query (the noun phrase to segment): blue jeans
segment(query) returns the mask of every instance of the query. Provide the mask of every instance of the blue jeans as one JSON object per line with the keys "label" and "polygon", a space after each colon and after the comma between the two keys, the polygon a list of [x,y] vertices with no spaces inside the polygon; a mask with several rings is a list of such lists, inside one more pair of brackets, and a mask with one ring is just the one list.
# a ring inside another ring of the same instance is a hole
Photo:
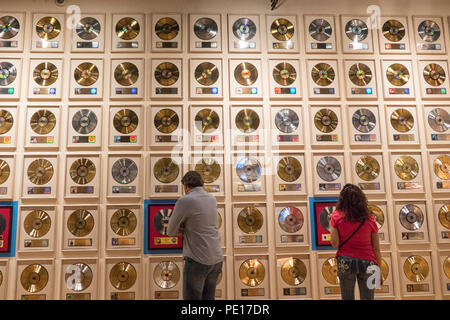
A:
{"label": "blue jeans", "polygon": [[338,268],[338,274],[340,285],[341,291],[341,295],[343,300],[354,300],[355,298],[354,292],[356,280],[358,281],[358,286],[361,300],[374,300],[374,289],[369,289],[367,284],[368,278],[372,275],[367,272],[367,267],[376,264],[372,261],[363,259],[359,259],[351,257],[341,256],[337,256]]}
{"label": "blue jeans", "polygon": [[184,257],[185,263],[183,273],[183,300],[215,300],[215,293],[217,280],[222,270],[222,261],[214,265],[206,265],[199,263],[188,257]]}

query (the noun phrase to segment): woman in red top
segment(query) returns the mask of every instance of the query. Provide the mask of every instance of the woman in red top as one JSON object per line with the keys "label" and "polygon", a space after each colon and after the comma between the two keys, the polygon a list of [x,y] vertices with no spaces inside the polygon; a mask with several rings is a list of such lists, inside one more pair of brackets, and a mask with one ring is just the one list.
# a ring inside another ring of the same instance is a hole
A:
{"label": "woman in red top", "polygon": [[[337,248],[338,275],[341,289],[341,295],[343,300],[354,300],[354,290],[357,279],[361,300],[374,300],[374,286],[369,284],[370,270],[366,269],[371,265],[380,265],[381,261],[381,255],[379,247],[379,242],[378,229],[374,216],[370,213],[366,196],[359,187],[351,184],[346,184],[340,194],[336,210],[332,214],[330,221],[331,237],[331,242],[333,247]],[[381,273],[378,268],[378,275]]]}

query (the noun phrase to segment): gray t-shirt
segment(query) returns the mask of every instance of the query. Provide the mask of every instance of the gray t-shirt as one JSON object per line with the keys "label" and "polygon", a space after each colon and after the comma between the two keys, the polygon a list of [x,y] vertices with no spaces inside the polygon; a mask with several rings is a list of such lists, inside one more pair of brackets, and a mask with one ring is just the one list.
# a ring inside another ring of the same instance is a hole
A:
{"label": "gray t-shirt", "polygon": [[213,265],[223,261],[223,255],[220,240],[220,234],[218,230],[218,215],[216,199],[201,187],[196,187],[177,200],[168,225],[167,233],[172,236],[179,235],[180,224],[184,224],[183,239],[183,255],[192,259],[199,263],[206,265]]}

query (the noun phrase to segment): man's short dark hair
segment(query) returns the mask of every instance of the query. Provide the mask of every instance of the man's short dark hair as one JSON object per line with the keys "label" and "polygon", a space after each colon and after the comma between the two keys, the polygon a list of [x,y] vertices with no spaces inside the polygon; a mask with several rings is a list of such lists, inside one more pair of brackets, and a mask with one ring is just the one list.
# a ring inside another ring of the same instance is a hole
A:
{"label": "man's short dark hair", "polygon": [[200,187],[204,185],[203,179],[199,173],[195,171],[188,171],[184,176],[181,181],[183,185],[188,187],[191,188]]}

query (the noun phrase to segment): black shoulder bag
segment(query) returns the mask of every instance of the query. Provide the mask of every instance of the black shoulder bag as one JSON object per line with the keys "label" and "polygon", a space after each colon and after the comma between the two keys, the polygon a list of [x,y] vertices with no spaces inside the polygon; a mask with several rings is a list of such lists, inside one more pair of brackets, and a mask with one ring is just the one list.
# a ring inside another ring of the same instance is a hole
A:
{"label": "black shoulder bag", "polygon": [[339,245],[338,250],[340,250],[343,246],[345,244],[353,237],[362,226],[364,224],[365,220],[363,220],[353,233]]}

